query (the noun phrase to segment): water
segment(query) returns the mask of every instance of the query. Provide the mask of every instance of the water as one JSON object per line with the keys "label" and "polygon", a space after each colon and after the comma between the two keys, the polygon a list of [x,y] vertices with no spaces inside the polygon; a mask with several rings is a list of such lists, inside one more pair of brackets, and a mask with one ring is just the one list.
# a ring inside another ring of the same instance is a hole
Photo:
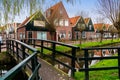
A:
{"label": "water", "polygon": [[[6,55],[7,59],[6,59],[6,58],[1,61],[0,62],[0,77],[1,77],[12,68],[17,64],[15,60],[11,57],[9,56],[11,55]],[[14,75],[16,76],[12,79],[10,80],[27,80],[28,77],[27,76],[24,71],[20,71],[17,75]],[[7,60],[8,58],[12,58],[8,61]]]}
{"label": "water", "polygon": [[7,71],[8,70],[0,70],[0,77],[2,77]]}

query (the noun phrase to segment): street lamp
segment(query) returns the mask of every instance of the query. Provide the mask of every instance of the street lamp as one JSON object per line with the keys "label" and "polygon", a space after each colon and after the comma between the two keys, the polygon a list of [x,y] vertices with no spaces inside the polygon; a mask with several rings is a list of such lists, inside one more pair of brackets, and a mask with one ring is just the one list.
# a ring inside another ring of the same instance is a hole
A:
{"label": "street lamp", "polygon": [[85,24],[81,23],[78,23],[77,28],[80,32],[81,33],[80,36],[80,45],[81,43],[82,37],[82,33],[85,29]]}

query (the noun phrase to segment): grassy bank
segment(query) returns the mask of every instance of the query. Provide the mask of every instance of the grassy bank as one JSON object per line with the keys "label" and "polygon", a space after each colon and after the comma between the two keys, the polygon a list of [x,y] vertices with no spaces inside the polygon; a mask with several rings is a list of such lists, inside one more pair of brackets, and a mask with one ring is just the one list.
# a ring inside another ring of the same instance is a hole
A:
{"label": "grassy bank", "polygon": [[80,45],[81,44],[77,44],[75,45],[81,47],[79,48],[92,47],[97,47],[107,45],[118,43],[120,42],[120,40],[116,39],[112,40],[114,41],[110,40],[104,40],[101,42],[96,41],[92,42],[86,42]]}
{"label": "grassy bank", "polygon": [[[116,69],[112,70],[106,70],[94,71],[90,71],[90,73],[88,74],[90,74],[89,78],[91,79],[89,80],[119,80],[118,77],[118,70],[114,70]],[[103,67],[108,67],[117,66],[118,64],[118,60],[114,59],[109,59],[111,60],[102,60],[96,64],[90,67],[94,68]],[[76,72],[75,75],[75,80],[84,80],[84,72]],[[115,54],[115,56],[116,56],[116,55]]]}
{"label": "grassy bank", "polygon": [[[112,40],[114,41],[108,40],[103,40],[101,43],[96,41],[92,42],[87,42],[80,44],[82,45],[78,44],[73,45],[76,46],[77,46],[81,48],[92,47],[97,47],[109,45],[113,44],[118,43],[120,42],[120,40],[116,39]],[[57,45],[56,50],[64,52],[68,52],[72,50],[68,47],[64,46],[58,46]],[[50,54],[52,52],[46,49],[44,49],[43,52],[46,54]],[[39,48],[39,50],[40,50],[40,49]]]}

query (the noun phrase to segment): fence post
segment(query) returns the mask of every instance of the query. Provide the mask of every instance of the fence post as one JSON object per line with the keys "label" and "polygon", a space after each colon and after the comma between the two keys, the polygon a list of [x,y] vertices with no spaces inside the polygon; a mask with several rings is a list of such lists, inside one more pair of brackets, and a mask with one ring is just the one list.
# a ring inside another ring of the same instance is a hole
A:
{"label": "fence post", "polygon": [[75,69],[75,62],[76,52],[76,48],[73,47],[72,50],[72,56],[71,65],[72,67],[71,72],[71,76],[74,77]]}
{"label": "fence post", "polygon": [[22,44],[21,46],[22,50],[23,61],[25,58],[25,48]]}
{"label": "fence post", "polygon": [[52,63],[53,61],[52,65],[55,65],[55,51],[56,47],[55,43],[52,43],[52,50],[53,48],[52,53]]}
{"label": "fence post", "polygon": [[41,57],[43,58],[44,57],[43,52],[43,40],[41,40]]}
{"label": "fence post", "polygon": [[119,80],[120,78],[120,47],[118,50],[118,70]]}
{"label": "fence post", "polygon": [[13,51],[12,52],[14,56],[14,41],[12,39],[12,47]]}
{"label": "fence post", "polygon": [[35,38],[33,41],[33,46],[35,49]]}
{"label": "fence post", "polygon": [[88,62],[89,60],[88,59],[89,55],[88,54],[88,50],[86,48],[84,53],[85,63],[85,80],[89,80],[89,72],[88,68],[89,70],[89,66]]}
{"label": "fence post", "polygon": [[10,46],[10,40],[6,40],[6,41],[7,50],[6,50],[9,54]]}
{"label": "fence post", "polygon": [[11,53],[12,47],[12,41],[10,39],[10,48],[9,46],[10,50],[10,54]]}
{"label": "fence post", "polygon": [[19,56],[18,47],[18,43],[16,41],[16,46],[17,58],[18,62],[19,60]]}

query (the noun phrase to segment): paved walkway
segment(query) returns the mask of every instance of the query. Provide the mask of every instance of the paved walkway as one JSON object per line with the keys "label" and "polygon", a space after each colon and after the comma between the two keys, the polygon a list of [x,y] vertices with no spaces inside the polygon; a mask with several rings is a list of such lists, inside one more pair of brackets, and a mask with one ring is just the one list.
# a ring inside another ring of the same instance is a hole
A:
{"label": "paved walkway", "polygon": [[67,74],[57,69],[53,66],[47,62],[41,59],[39,59],[39,60],[41,64],[41,68],[39,69],[39,73],[42,78],[42,80],[75,80],[69,77],[68,76]]}

